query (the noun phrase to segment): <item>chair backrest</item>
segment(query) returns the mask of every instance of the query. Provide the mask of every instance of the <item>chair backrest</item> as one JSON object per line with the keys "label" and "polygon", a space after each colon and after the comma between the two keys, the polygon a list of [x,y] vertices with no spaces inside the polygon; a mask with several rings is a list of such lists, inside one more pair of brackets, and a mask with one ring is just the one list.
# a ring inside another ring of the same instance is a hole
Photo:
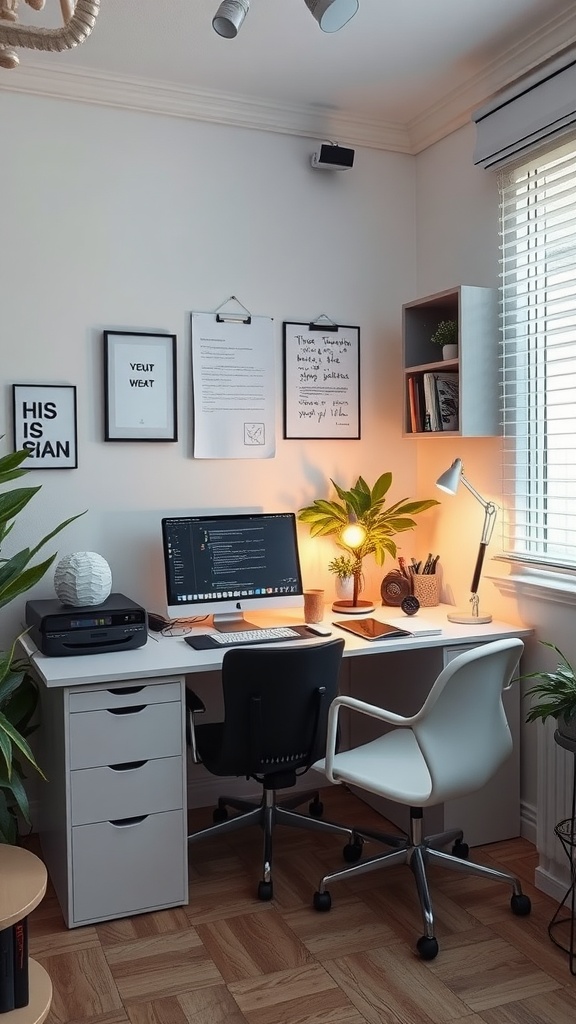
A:
{"label": "chair backrest", "polygon": [[222,679],[224,702],[224,721],[218,762],[231,774],[270,780],[278,788],[294,785],[296,776],[325,754],[328,709],[338,690],[339,673],[344,645],[343,640],[339,639],[315,645],[275,647],[248,647],[228,650],[223,658]]}
{"label": "chair backrest", "polygon": [[512,739],[502,701],[502,691],[512,680],[524,646],[519,638],[511,638],[488,643],[463,653],[452,660],[440,674],[412,726],[427,763],[432,780],[432,792],[434,803],[460,796],[480,788],[491,778],[512,751]]}

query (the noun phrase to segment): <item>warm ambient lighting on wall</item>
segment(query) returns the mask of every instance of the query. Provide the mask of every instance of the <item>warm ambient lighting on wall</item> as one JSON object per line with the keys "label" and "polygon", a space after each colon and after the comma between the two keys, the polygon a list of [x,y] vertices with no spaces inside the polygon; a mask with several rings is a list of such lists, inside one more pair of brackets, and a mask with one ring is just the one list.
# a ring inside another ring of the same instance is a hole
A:
{"label": "warm ambient lighting on wall", "polygon": [[[306,5],[322,30],[329,33],[339,31],[356,13],[359,6],[359,0],[305,0]],[[214,30],[221,36],[225,38],[235,38],[243,23],[250,8],[250,0],[222,0],[214,17],[212,23]]]}
{"label": "warm ambient lighting on wall", "polygon": [[436,486],[443,491],[452,495],[456,494],[460,481],[484,507],[484,523],[475,567],[470,590],[471,594],[470,601],[472,608],[471,614],[457,612],[448,614],[449,621],[470,624],[492,622],[492,615],[479,615],[479,597],[477,593],[486,549],[491,538],[495,522],[497,507],[493,502],[486,501],[468,481],[463,472],[462,460],[458,457],[452,464],[439,478],[436,482]]}

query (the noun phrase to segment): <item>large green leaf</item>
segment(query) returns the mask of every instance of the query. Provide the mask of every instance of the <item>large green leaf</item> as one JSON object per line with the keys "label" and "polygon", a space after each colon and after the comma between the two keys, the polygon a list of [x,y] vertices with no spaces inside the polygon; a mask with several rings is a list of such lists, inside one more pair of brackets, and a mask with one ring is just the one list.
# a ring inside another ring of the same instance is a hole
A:
{"label": "large green leaf", "polygon": [[41,485],[34,487],[16,488],[0,494],[0,520],[9,520],[18,515],[40,489]]}
{"label": "large green leaf", "polygon": [[42,579],[50,565],[52,564],[56,556],[56,552],[43,562],[30,567],[26,569],[15,579],[4,585],[0,590],[0,607],[4,606],[29,589]]}

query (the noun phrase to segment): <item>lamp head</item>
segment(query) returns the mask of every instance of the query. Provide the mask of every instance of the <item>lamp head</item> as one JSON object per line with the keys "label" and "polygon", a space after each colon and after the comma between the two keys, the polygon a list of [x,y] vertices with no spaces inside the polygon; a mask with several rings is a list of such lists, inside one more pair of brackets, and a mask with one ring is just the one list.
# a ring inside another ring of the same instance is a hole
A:
{"label": "lamp head", "polygon": [[212,21],[212,25],[217,34],[225,38],[235,38],[242,25],[250,6],[250,0],[222,0]]}
{"label": "lamp head", "polygon": [[441,490],[452,495],[456,494],[462,475],[462,459],[456,458],[450,467],[440,476],[436,482],[436,486]]}
{"label": "lamp head", "polygon": [[339,31],[356,13],[359,6],[359,0],[305,0],[306,5],[319,25],[322,31],[329,33]]}

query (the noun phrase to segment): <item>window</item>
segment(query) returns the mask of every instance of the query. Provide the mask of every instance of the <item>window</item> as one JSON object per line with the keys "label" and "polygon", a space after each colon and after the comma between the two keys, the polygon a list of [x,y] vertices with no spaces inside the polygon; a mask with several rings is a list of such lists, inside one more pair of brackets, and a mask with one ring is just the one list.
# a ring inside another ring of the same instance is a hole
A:
{"label": "window", "polygon": [[502,394],[504,445],[504,552],[511,558],[576,570],[576,140],[500,174],[502,257],[502,323],[503,327]]}

